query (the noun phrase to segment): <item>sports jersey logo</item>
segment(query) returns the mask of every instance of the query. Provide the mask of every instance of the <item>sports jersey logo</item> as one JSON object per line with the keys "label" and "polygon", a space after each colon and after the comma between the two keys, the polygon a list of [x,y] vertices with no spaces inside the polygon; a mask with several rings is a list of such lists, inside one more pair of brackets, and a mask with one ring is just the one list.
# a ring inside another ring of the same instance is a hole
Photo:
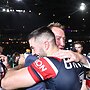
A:
{"label": "sports jersey logo", "polygon": [[41,60],[37,59],[39,60],[36,60],[34,64],[35,64],[35,65],[39,70],[40,68],[42,72],[46,70],[47,70],[47,69],[44,64],[43,64]]}
{"label": "sports jersey logo", "polygon": [[79,68],[83,66],[79,63],[71,62],[73,63],[67,63],[67,60],[64,59],[64,61],[63,59],[65,67],[66,69]]}

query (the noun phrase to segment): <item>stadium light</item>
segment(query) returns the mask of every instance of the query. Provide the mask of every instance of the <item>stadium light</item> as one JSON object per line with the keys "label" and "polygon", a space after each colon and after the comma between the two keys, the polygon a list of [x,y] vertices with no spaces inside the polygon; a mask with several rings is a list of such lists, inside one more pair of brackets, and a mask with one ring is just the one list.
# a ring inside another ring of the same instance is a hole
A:
{"label": "stadium light", "polygon": [[80,8],[79,6],[79,10],[83,11],[87,8],[86,7],[85,3],[81,3]]}

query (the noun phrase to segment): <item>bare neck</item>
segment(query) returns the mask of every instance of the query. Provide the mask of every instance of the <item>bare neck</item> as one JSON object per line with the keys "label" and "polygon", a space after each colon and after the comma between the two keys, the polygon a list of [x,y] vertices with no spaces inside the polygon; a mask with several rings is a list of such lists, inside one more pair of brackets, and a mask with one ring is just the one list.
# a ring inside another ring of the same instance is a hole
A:
{"label": "bare neck", "polygon": [[50,49],[47,54],[47,56],[51,56],[59,50],[60,49],[56,46],[55,46],[51,48]]}

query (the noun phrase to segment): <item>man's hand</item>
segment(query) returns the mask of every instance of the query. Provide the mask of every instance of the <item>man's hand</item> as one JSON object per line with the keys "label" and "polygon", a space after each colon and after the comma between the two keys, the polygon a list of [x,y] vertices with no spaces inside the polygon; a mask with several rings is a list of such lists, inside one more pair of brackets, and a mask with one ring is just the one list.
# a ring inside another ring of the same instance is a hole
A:
{"label": "man's hand", "polygon": [[64,59],[67,58],[67,62],[74,62],[72,61],[79,62],[80,61],[80,57],[81,56],[77,55],[78,54],[70,50],[59,50],[61,51],[54,54],[54,55],[60,58],[60,59]]}
{"label": "man's hand", "polygon": [[[60,52],[55,53],[54,56],[56,56],[62,59],[68,58],[67,59],[67,63],[72,62],[81,62],[84,66],[89,68],[90,65],[87,58],[81,54],[80,54],[76,52],[74,52],[70,50],[60,50]],[[57,55],[57,53],[58,53],[58,54]]]}

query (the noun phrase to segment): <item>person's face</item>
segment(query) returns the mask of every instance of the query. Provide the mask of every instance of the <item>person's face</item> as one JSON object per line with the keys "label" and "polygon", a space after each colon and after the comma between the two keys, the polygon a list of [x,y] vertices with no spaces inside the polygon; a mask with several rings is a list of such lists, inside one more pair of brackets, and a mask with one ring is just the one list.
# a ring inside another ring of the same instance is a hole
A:
{"label": "person's face", "polygon": [[65,34],[63,30],[58,27],[52,27],[51,29],[55,36],[57,47],[58,45],[59,49],[64,49],[65,45]]}
{"label": "person's face", "polygon": [[32,55],[36,55],[42,57],[42,56],[46,56],[46,54],[44,50],[44,44],[42,43],[40,43],[34,40],[36,39],[33,38],[29,40],[30,47],[32,50]]}
{"label": "person's face", "polygon": [[79,44],[75,44],[74,47],[78,53],[82,53],[83,47]]}

